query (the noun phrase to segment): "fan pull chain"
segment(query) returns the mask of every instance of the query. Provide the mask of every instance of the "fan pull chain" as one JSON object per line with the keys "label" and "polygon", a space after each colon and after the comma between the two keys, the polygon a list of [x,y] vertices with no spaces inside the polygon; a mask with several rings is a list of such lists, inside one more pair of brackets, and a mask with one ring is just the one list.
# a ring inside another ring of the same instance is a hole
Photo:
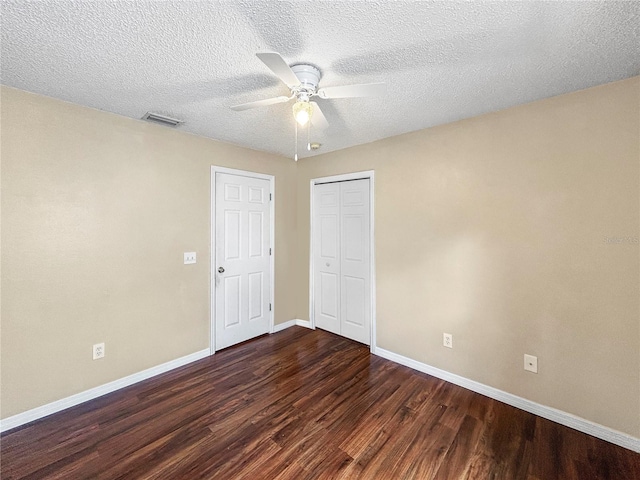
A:
{"label": "fan pull chain", "polygon": [[311,151],[310,140],[310,125],[311,121],[307,122],[307,151]]}
{"label": "fan pull chain", "polygon": [[294,159],[297,163],[298,159],[298,152],[297,154],[298,148],[298,122],[296,121],[294,122],[295,126],[295,150]]}

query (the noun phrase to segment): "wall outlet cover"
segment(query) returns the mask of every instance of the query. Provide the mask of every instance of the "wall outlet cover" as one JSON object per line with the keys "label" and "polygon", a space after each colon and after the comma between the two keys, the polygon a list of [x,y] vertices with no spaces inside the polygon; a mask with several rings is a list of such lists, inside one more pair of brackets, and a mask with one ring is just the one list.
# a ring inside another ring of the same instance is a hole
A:
{"label": "wall outlet cover", "polygon": [[184,264],[195,264],[196,262],[196,252],[184,252]]}
{"label": "wall outlet cover", "polygon": [[538,360],[536,356],[525,354],[524,357],[524,369],[533,373],[538,373]]}
{"label": "wall outlet cover", "polygon": [[443,346],[449,348],[453,348],[453,335],[448,333],[443,333]]}
{"label": "wall outlet cover", "polygon": [[100,343],[98,344],[94,344],[93,347],[93,360],[100,359],[98,358],[103,358],[105,355],[105,345],[104,343]]}

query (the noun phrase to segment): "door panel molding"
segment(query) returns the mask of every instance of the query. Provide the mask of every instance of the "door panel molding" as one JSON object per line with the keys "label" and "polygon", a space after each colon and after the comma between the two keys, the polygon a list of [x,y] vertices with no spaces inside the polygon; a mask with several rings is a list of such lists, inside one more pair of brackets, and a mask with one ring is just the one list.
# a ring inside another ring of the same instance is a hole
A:
{"label": "door panel molding", "polygon": [[[269,332],[273,333],[275,313],[275,257],[276,253],[275,236],[275,176],[217,166],[211,166],[210,177],[211,186],[210,207],[210,272],[209,276],[210,306],[210,343],[209,352],[211,356],[215,352],[216,288],[216,281],[218,281],[216,261],[216,175],[221,173],[241,176],[269,181],[269,218],[269,229],[271,254],[269,258],[270,291],[269,296],[270,311],[266,312],[269,316]],[[234,196],[239,196],[239,188],[237,192],[225,191],[225,197],[233,202]],[[249,202],[258,202],[263,200],[256,197],[256,192],[250,192]]]}
{"label": "door panel molding", "polygon": [[322,184],[352,180],[369,179],[369,201],[370,209],[369,213],[370,217],[369,222],[369,239],[370,303],[370,349],[373,354],[376,343],[376,283],[375,260],[375,205],[374,201],[375,195],[375,172],[372,170],[315,178],[310,180],[310,233],[309,256],[309,311],[310,327],[316,329],[315,313],[314,250],[314,186]]}

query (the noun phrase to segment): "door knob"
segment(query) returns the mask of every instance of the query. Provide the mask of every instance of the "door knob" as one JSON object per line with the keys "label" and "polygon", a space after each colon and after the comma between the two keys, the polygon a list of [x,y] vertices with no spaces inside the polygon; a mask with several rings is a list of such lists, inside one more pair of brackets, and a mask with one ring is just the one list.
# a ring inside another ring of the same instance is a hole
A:
{"label": "door knob", "polygon": [[218,268],[218,272],[220,273],[224,273],[225,271],[225,270],[222,266]]}

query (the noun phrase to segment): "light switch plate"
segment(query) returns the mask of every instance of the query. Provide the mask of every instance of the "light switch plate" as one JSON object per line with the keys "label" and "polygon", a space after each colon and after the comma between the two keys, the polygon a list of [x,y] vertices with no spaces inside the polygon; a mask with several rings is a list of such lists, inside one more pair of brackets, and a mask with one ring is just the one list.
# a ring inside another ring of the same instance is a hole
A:
{"label": "light switch plate", "polygon": [[537,357],[532,355],[524,354],[524,368],[527,372],[528,371],[535,373],[538,373],[538,361]]}
{"label": "light switch plate", "polygon": [[184,255],[184,264],[195,264],[196,262],[196,252],[185,252]]}

